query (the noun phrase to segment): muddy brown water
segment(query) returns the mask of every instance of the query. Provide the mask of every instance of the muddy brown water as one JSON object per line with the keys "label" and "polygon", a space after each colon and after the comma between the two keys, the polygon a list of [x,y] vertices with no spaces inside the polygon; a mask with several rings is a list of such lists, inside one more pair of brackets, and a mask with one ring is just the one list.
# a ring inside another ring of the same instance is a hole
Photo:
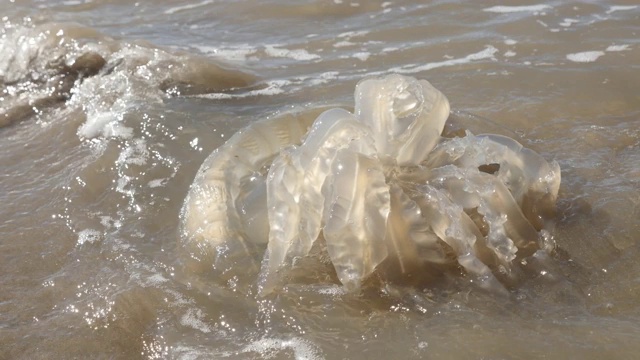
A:
{"label": "muddy brown water", "polygon": [[[13,1],[0,4],[0,117],[0,195],[0,359],[140,358],[195,359],[385,359],[389,358],[458,359],[636,359],[640,350],[640,121],[640,5],[632,2],[558,1],[530,3],[439,1],[203,1]],[[448,96],[456,117],[465,118],[481,129],[510,135],[563,168],[553,255],[542,264],[528,263],[528,277],[512,289],[510,298],[480,291],[458,273],[429,288],[367,289],[359,294],[344,294],[336,283],[301,281],[270,297],[260,298],[247,291],[242,279],[222,280],[184,268],[178,236],[179,210],[198,167],[207,155],[245,125],[278,112],[353,102],[353,85],[364,76],[396,72],[427,79]],[[102,55],[107,64],[95,75],[78,79],[62,99],[56,98],[46,80],[55,77],[60,61],[69,64],[88,51]],[[26,116],[9,118],[17,109],[35,105]]]}

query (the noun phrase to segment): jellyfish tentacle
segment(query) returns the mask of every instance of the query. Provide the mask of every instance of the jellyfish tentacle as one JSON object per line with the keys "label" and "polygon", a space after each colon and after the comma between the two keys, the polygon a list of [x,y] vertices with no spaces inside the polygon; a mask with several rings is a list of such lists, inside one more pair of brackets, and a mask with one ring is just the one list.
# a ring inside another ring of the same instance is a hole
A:
{"label": "jellyfish tentacle", "polygon": [[[520,157],[519,161],[508,161],[507,171],[499,172],[498,176],[503,179],[503,183],[508,184],[517,183],[511,174],[520,174],[521,186],[510,185],[510,189],[518,204],[527,218],[537,230],[554,228],[555,204],[557,200],[561,178],[560,167],[556,161],[547,162],[544,158],[532,150],[524,147],[514,139],[502,135],[492,134],[480,134],[477,138],[489,140],[502,145]],[[518,171],[513,171],[516,166]]]}
{"label": "jellyfish tentacle", "polygon": [[515,140],[501,135],[487,134],[475,136],[468,132],[466,137],[449,139],[440,143],[429,156],[424,165],[430,168],[437,168],[448,164],[452,164],[462,168],[482,168],[483,166],[495,164],[498,169],[493,173],[502,183],[506,185],[524,214],[537,230],[552,228],[555,212],[555,208],[561,177],[559,165],[554,161],[549,163],[537,153],[524,147]]}
{"label": "jellyfish tentacle", "polygon": [[421,194],[413,197],[420,207],[432,230],[436,235],[453,249],[457,256],[458,263],[470,274],[475,276],[480,287],[501,292],[505,291],[504,286],[499,282],[485,262],[477,257],[476,244],[478,239],[481,235],[474,223],[464,211],[462,206],[455,204],[444,191],[427,184],[421,187]]}
{"label": "jellyfish tentacle", "polygon": [[[193,253],[199,252],[215,259],[219,251],[239,251],[250,252],[249,243],[253,239],[247,239],[242,232],[243,227],[237,200],[246,191],[242,184],[252,177],[262,176],[258,173],[283,147],[298,143],[314,120],[317,111],[295,115],[286,114],[257,122],[232,136],[225,144],[213,151],[200,167],[185,199],[181,212],[181,237],[187,248]],[[256,196],[245,198],[248,208],[256,201],[261,201],[257,193]],[[239,244],[241,249],[236,249]]]}
{"label": "jellyfish tentacle", "polygon": [[537,248],[538,233],[524,216],[513,197],[504,184],[493,176],[479,171],[475,168],[461,169],[451,165],[432,170],[432,176],[438,180],[431,183],[446,191],[453,201],[466,209],[475,209],[483,217],[488,229],[486,240],[487,246],[492,249],[499,258],[504,266],[508,266],[516,257],[517,252],[520,257],[531,255]]}
{"label": "jellyfish tentacle", "polygon": [[270,291],[277,282],[278,271],[282,266],[290,265],[294,258],[307,255],[321,231],[325,198],[321,191],[326,178],[332,173],[332,164],[339,150],[349,148],[360,153],[374,154],[373,141],[369,136],[370,130],[363,124],[357,121],[352,114],[342,109],[332,109],[321,114],[312,126],[303,144],[297,147],[292,147],[283,152],[272,164],[267,179],[267,210],[270,227],[265,269],[266,273],[261,287],[264,293]]}
{"label": "jellyfish tentacle", "polygon": [[326,242],[328,252],[340,281],[349,290],[358,289],[362,283],[388,255],[385,239],[386,226],[390,208],[389,188],[386,183],[383,170],[378,160],[350,149],[341,149],[337,153],[332,165],[332,170],[322,190],[325,197],[325,206],[323,234]]}
{"label": "jellyfish tentacle", "polygon": [[387,229],[386,240],[390,258],[398,264],[401,273],[406,274],[417,271],[422,263],[438,264],[446,262],[447,256],[437,237],[430,229],[422,214],[420,207],[407,195],[398,183],[390,182],[390,210],[387,222]]}

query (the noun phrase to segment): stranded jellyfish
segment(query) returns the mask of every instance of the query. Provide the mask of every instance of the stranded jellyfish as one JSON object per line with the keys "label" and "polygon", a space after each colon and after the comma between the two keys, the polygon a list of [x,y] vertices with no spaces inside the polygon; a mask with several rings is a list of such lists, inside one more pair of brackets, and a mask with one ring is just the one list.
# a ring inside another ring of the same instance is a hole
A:
{"label": "stranded jellyfish", "polygon": [[398,75],[389,76],[362,80],[356,85],[354,113],[338,108],[326,110],[314,118],[286,115],[255,122],[235,135],[206,159],[192,184],[182,209],[182,237],[192,256],[201,259],[207,257],[214,264],[229,261],[239,267],[257,266],[260,293],[266,294],[281,286],[283,277],[299,260],[308,256],[315,243],[320,242],[339,280],[347,290],[357,290],[374,272],[419,273],[447,263],[461,269],[483,288],[504,289],[518,260],[548,249],[560,179],[560,169],[556,162],[549,162],[511,138],[499,135],[474,135],[468,131],[457,137],[441,136],[450,112],[448,98],[426,81]]}

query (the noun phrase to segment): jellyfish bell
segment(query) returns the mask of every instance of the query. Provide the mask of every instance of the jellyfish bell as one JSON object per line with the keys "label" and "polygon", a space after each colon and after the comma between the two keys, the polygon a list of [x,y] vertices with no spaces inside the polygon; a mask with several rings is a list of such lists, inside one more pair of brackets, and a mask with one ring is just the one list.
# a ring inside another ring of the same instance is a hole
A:
{"label": "jellyfish bell", "polygon": [[355,114],[360,120],[371,128],[379,156],[385,159],[389,159],[401,166],[417,165],[424,160],[437,143],[443,130],[451,108],[445,95],[425,80],[417,80],[413,78],[395,74],[380,78],[364,79],[357,84],[355,94]]}

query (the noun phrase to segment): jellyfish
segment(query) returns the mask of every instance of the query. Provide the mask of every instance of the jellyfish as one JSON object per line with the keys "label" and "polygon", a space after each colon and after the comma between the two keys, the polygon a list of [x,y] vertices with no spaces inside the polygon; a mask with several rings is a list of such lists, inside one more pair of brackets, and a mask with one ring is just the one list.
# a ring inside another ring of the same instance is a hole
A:
{"label": "jellyfish", "polygon": [[[451,109],[446,96],[425,80],[394,74],[361,80],[356,86],[354,112],[332,107],[315,117],[288,114],[255,122],[235,135],[205,160],[188,192],[181,213],[183,242],[196,256],[209,256],[214,264],[233,258],[236,267],[260,257],[258,285],[262,295],[278,290],[285,273],[293,267],[298,259],[309,256],[314,245],[321,239],[340,283],[349,291],[357,291],[372,274],[383,271],[406,273],[425,271],[424,265],[455,263],[484,288],[504,290],[504,282],[517,260],[542,250],[548,250],[549,233],[552,229],[560,180],[560,167],[510,138],[500,135],[465,132],[463,136],[448,138],[441,136]],[[394,262],[395,267],[380,266],[386,262]]]}

